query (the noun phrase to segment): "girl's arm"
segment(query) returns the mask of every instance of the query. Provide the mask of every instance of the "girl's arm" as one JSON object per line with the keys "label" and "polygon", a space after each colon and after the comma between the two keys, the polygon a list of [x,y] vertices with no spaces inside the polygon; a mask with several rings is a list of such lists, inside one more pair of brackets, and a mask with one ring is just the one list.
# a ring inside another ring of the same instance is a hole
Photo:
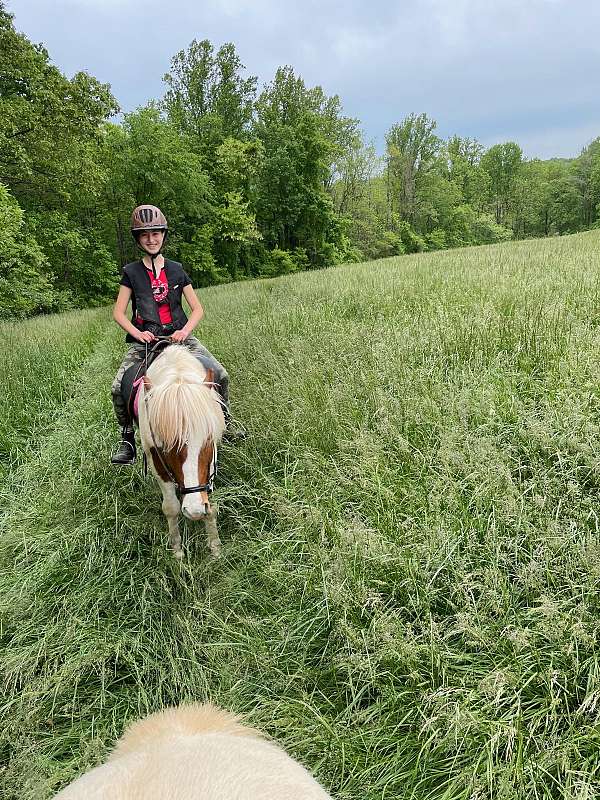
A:
{"label": "girl's arm", "polygon": [[183,288],[183,293],[191,309],[191,314],[185,326],[180,330],[176,331],[172,334],[171,339],[176,342],[185,340],[192,332],[204,315],[203,307],[197,297],[191,284],[189,284]]}
{"label": "girl's arm", "polygon": [[121,285],[113,310],[113,318],[122,329],[132,336],[138,341],[143,342],[153,341],[155,337],[151,332],[138,330],[127,318],[125,314],[133,291],[128,287]]}

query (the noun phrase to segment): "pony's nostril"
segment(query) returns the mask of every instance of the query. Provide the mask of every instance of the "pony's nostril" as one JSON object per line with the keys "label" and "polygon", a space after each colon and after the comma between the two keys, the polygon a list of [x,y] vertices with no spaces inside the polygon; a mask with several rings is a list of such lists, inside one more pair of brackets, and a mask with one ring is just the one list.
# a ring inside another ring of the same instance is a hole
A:
{"label": "pony's nostril", "polygon": [[191,509],[183,507],[182,510],[183,514],[189,519],[193,520],[197,520],[201,519],[205,517],[207,513],[206,504],[202,504],[199,508]]}

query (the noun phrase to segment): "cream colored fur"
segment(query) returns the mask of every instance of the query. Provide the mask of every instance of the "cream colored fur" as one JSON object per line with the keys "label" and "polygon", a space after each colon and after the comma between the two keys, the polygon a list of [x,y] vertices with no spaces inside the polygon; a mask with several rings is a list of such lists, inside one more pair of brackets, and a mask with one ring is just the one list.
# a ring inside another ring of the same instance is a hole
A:
{"label": "cream colored fur", "polygon": [[172,800],[332,800],[307,771],[276,745],[264,739],[259,732],[242,724],[237,717],[209,704],[166,709],[133,724],[125,732],[106,763],[85,774],[56,795],[56,800]]}
{"label": "cream colored fur", "polygon": [[209,439],[216,443],[221,439],[225,426],[223,413],[216,390],[205,384],[206,372],[204,368],[185,346],[169,346],[165,351],[148,369],[147,376],[151,388],[145,392],[147,415],[155,435],[165,450],[180,449],[185,444],[191,441],[200,447]]}

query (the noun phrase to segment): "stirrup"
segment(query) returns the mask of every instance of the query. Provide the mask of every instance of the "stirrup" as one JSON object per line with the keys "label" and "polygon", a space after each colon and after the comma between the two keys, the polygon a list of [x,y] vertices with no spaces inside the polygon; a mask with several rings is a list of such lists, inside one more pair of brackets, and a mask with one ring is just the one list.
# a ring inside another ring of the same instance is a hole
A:
{"label": "stirrup", "polygon": [[135,463],[137,454],[136,450],[135,443],[131,442],[124,438],[120,443],[119,447],[110,460],[112,464],[128,465]]}

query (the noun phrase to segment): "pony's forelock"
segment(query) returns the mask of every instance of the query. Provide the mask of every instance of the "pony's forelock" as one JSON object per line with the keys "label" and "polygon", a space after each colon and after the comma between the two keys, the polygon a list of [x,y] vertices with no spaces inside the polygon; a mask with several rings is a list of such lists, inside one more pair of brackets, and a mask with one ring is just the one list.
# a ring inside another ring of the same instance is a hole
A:
{"label": "pony's forelock", "polygon": [[201,447],[209,439],[216,443],[221,439],[225,425],[220,399],[214,388],[205,383],[206,371],[186,347],[173,345],[167,348],[148,370],[147,376],[150,387],[145,390],[148,421],[162,448],[167,451],[181,450],[183,446],[192,444]]}

